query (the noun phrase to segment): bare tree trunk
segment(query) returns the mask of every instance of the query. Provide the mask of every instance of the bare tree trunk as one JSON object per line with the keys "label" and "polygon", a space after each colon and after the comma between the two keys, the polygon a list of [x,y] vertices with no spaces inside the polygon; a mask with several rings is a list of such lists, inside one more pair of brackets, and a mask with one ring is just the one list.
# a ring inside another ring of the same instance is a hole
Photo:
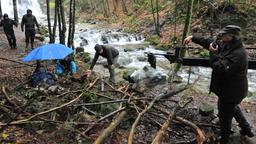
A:
{"label": "bare tree trunk", "polygon": [[74,41],[75,27],[75,21],[76,11],[75,13],[76,7],[76,0],[74,0],[73,3],[73,18],[72,16],[73,26],[72,24],[73,28],[71,36],[72,41],[71,42],[73,43],[71,43],[73,50],[74,48]]}
{"label": "bare tree trunk", "polygon": [[65,44],[66,32],[67,29],[66,26],[65,16],[63,3],[62,0],[59,0],[59,5],[60,3],[59,8],[60,6],[61,21],[62,25],[61,30],[62,34],[61,32],[62,37],[60,38],[61,40],[61,44]]}
{"label": "bare tree trunk", "polygon": [[118,4],[118,0],[112,0],[114,9],[113,10],[113,14],[116,15],[118,15],[116,13]]}
{"label": "bare tree trunk", "polygon": [[62,40],[62,25],[61,20],[60,7],[60,0],[56,0],[57,2],[57,11],[58,11],[57,15],[58,21],[59,35],[59,40],[61,44],[64,44]]}
{"label": "bare tree trunk", "polygon": [[[187,11],[185,24],[182,37],[182,45],[184,40],[186,38],[190,30],[191,21],[192,15],[193,6],[194,0],[187,0]],[[175,69],[174,69],[172,74],[171,77],[174,78],[179,70],[181,66],[181,64],[179,63],[175,65]],[[186,50],[182,48],[179,54],[180,57],[184,57]]]}
{"label": "bare tree trunk", "polygon": [[157,20],[155,15],[154,8],[153,0],[150,0],[151,4],[152,13],[154,22],[155,29],[155,33],[159,35],[157,25]]}
{"label": "bare tree trunk", "polygon": [[50,15],[50,11],[49,0],[46,0],[47,8],[47,17],[48,25],[48,29],[50,41],[50,43],[53,43],[53,38],[51,26]]}
{"label": "bare tree trunk", "polygon": [[108,13],[107,9],[106,0],[101,0],[102,5],[103,9],[103,13],[104,17],[108,17],[109,16]]}
{"label": "bare tree trunk", "polygon": [[18,24],[18,17],[17,4],[17,0],[13,0],[13,7],[14,15],[14,19]]}
{"label": "bare tree trunk", "polygon": [[70,8],[69,23],[69,31],[68,38],[68,42],[67,46],[69,47],[73,47],[73,42],[75,27],[75,0],[70,0]]}
{"label": "bare tree trunk", "polygon": [[57,25],[58,11],[58,4],[57,0],[55,0],[55,10],[54,19],[53,32],[53,36],[52,43],[55,43],[56,29]]}
{"label": "bare tree trunk", "polygon": [[69,24],[68,37],[68,41],[67,46],[70,47],[71,45],[71,37],[73,25],[72,27],[73,23],[73,20],[72,22],[73,18],[73,0],[70,0],[70,4],[69,7],[70,5],[69,10]]}
{"label": "bare tree trunk", "polygon": [[157,13],[156,18],[156,25],[157,27],[156,26],[157,33],[160,37],[160,29],[159,16],[159,0],[156,0],[156,9]]}
{"label": "bare tree trunk", "polygon": [[122,0],[121,0],[122,4],[122,7],[124,14],[128,14],[128,11],[124,1]]}
{"label": "bare tree trunk", "polygon": [[2,17],[2,11],[1,4],[1,0],[0,1],[0,20]]}

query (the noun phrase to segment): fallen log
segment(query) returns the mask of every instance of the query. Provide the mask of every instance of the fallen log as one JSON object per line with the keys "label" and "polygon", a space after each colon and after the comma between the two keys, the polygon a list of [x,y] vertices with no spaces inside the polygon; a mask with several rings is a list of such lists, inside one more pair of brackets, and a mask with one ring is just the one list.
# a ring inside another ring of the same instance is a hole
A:
{"label": "fallen log", "polygon": [[35,64],[30,64],[24,63],[19,61],[6,58],[0,57],[1,60],[3,60],[12,62],[24,65],[32,67],[34,67]]}
{"label": "fallen log", "polygon": [[121,122],[127,114],[127,111],[122,111],[117,117],[117,118],[113,120],[111,124],[105,129],[103,131],[100,135],[93,143],[94,144],[102,144],[105,139],[112,133]]}
{"label": "fallen log", "polygon": [[166,121],[162,126],[160,130],[158,131],[156,136],[152,142],[152,144],[161,144],[164,136],[171,122],[176,116],[177,111],[181,108],[183,108],[189,103],[192,101],[192,98],[188,99],[190,98],[186,98],[186,99],[183,103],[183,100],[179,102],[177,106],[174,108],[172,113],[170,113]]}

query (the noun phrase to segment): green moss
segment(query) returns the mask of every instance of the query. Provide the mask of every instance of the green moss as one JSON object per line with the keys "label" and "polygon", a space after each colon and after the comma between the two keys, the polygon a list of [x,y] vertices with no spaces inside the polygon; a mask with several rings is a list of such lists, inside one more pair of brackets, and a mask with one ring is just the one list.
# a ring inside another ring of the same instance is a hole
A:
{"label": "green moss", "polygon": [[82,54],[82,58],[83,62],[87,63],[88,62],[90,61],[91,57],[90,58],[90,53],[85,52],[83,53]]}
{"label": "green moss", "polygon": [[169,49],[169,47],[167,45],[159,44],[156,46],[157,51],[158,50],[168,51]]}
{"label": "green moss", "polygon": [[158,45],[160,42],[160,37],[157,35],[153,35],[146,39],[147,43],[148,42],[152,45]]}

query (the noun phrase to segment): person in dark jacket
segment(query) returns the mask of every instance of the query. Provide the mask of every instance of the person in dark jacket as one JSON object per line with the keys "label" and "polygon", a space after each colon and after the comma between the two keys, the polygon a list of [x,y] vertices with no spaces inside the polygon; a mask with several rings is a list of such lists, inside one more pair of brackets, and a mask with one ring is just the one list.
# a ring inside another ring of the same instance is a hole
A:
{"label": "person in dark jacket", "polygon": [[239,106],[240,102],[246,97],[248,90],[247,71],[248,63],[246,50],[244,48],[240,36],[240,27],[233,25],[228,25],[221,30],[218,36],[217,40],[213,41],[214,40],[197,37],[191,36],[187,37],[184,41],[185,45],[191,42],[197,43],[210,51],[210,65],[213,69],[210,87],[210,91],[214,93],[218,96],[218,107],[220,124],[221,130],[220,137],[221,135],[220,143],[224,144],[228,143],[229,136],[231,133],[231,126],[233,117],[235,118],[241,129],[239,134],[244,135],[251,137],[255,136],[254,135],[250,126],[242,112]]}
{"label": "person in dark jacket", "polygon": [[8,14],[4,14],[3,19],[0,23],[0,26],[3,26],[4,31],[6,36],[9,43],[9,46],[14,49],[16,49],[16,39],[15,34],[13,28],[13,26],[16,26],[17,28],[18,24],[14,21],[15,20],[9,19]]}
{"label": "person in dark jacket", "polygon": [[35,29],[35,25],[37,26],[38,30],[39,31],[40,31],[39,26],[39,25],[35,16],[33,14],[32,16],[32,11],[29,9],[28,9],[26,14],[23,16],[21,24],[21,29],[23,33],[24,29],[24,24],[25,26],[25,35],[26,47],[28,50],[29,40],[31,44],[31,49],[33,49],[34,43],[35,33],[36,33]]}
{"label": "person in dark jacket", "polygon": [[110,74],[110,79],[109,77],[110,82],[116,83],[115,82],[115,77],[114,79],[115,74],[114,70],[115,68],[115,64],[116,66],[119,54],[119,51],[113,47],[109,46],[96,44],[94,48],[95,48],[96,54],[95,52],[94,58],[91,65],[90,70],[93,70],[93,68],[97,61],[99,57],[100,56],[101,56],[107,59],[109,72]]}

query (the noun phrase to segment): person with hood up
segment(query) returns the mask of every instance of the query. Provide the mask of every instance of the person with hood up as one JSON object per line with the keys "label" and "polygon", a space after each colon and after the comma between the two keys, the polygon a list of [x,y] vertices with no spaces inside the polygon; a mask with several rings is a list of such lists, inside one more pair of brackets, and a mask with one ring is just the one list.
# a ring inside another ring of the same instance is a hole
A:
{"label": "person with hood up", "polygon": [[16,22],[8,17],[8,14],[4,14],[3,16],[3,20],[0,22],[0,26],[3,26],[4,31],[6,36],[9,43],[10,48],[14,49],[18,48],[16,46],[16,39],[14,31],[13,26],[17,26],[16,27],[18,26],[17,22]]}
{"label": "person with hood up", "polygon": [[101,56],[107,59],[108,65],[108,67],[110,75],[109,81],[113,83],[115,83],[115,72],[114,70],[116,66],[119,54],[119,51],[113,47],[109,46],[96,44],[94,48],[95,48],[96,54],[95,52],[94,58],[90,67],[90,73],[92,69],[93,70],[94,67],[99,57],[100,56]]}
{"label": "person with hood up", "polygon": [[218,96],[218,114],[220,125],[220,144],[227,144],[231,133],[232,118],[234,117],[239,124],[240,129],[240,134],[250,137],[255,136],[250,125],[243,114],[239,106],[241,102],[247,95],[248,89],[248,85],[247,74],[248,64],[247,53],[243,45],[240,35],[241,27],[234,25],[228,25],[222,29],[218,35],[216,40],[193,36],[189,36],[184,40],[184,44],[189,44],[187,43],[193,42],[202,46],[210,51],[210,65],[212,69],[212,74],[210,87],[210,91],[214,93]]}
{"label": "person with hood up", "polygon": [[32,10],[28,9],[26,14],[23,16],[21,24],[21,29],[23,33],[24,29],[24,24],[25,26],[25,37],[26,45],[26,49],[28,49],[29,42],[30,40],[31,45],[31,49],[35,48],[34,47],[34,40],[36,32],[35,28],[35,24],[37,26],[38,30],[39,31],[40,31],[39,26],[39,25],[35,16],[33,15],[32,14]]}

